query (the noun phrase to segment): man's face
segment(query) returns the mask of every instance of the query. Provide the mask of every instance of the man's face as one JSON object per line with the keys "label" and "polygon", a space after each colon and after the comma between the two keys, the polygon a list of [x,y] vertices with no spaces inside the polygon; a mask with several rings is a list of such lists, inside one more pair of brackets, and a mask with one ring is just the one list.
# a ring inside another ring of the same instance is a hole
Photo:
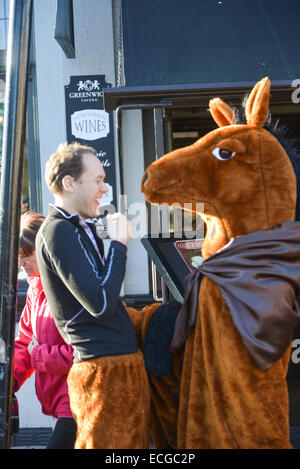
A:
{"label": "man's face", "polygon": [[84,219],[98,217],[100,214],[100,200],[104,194],[108,192],[106,185],[104,182],[105,176],[105,172],[99,159],[93,153],[85,153],[83,156],[83,172],[78,180],[74,181],[74,191],[72,197],[72,204],[78,214]]}

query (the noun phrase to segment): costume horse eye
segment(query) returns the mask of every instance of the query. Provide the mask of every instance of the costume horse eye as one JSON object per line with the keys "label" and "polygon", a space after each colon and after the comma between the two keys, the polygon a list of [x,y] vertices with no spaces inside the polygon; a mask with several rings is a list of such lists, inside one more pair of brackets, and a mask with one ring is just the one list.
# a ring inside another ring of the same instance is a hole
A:
{"label": "costume horse eye", "polygon": [[213,155],[218,159],[223,161],[228,160],[232,158],[236,155],[236,152],[232,152],[228,150],[216,147],[212,152]]}

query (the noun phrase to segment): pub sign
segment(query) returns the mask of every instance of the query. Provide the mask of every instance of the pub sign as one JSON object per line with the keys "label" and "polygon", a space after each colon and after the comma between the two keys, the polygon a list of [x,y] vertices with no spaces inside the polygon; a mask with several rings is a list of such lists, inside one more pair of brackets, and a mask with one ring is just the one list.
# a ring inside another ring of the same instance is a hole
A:
{"label": "pub sign", "polygon": [[99,158],[103,165],[106,175],[105,181],[109,190],[101,200],[101,207],[111,204],[116,207],[116,177],[114,147],[113,122],[112,110],[108,112],[104,110],[103,101],[103,89],[112,85],[105,82],[105,75],[87,75],[85,76],[71,76],[69,84],[65,88],[66,119],[67,137],[68,144],[76,141],[84,145],[92,146],[96,151]]}

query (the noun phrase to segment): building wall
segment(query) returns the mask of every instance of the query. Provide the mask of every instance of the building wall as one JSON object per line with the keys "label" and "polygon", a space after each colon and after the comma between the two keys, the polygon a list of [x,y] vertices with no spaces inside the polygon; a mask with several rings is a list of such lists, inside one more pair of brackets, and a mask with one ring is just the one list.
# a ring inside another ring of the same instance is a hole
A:
{"label": "building wall", "polygon": [[[64,88],[70,81],[70,75],[106,74],[106,81],[114,84],[114,65],[113,42],[112,9],[110,0],[86,0],[73,0],[76,59],[67,59],[54,37],[56,10],[56,0],[46,0],[42,2],[34,0],[34,14],[36,49],[36,65],[40,139],[40,145],[42,169],[42,175],[44,175],[46,161],[51,153],[56,150],[59,143],[66,141],[65,105]],[[47,213],[48,202],[54,201],[43,181],[43,212]]]}

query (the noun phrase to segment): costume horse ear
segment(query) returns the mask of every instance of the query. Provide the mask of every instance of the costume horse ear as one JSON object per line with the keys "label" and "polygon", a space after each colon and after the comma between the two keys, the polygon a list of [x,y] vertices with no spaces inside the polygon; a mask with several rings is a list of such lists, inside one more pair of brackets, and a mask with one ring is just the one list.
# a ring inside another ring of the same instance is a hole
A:
{"label": "costume horse ear", "polygon": [[245,110],[246,118],[249,125],[257,127],[263,127],[265,123],[267,116],[269,108],[270,92],[270,81],[267,76],[255,85],[250,94],[246,103]]}
{"label": "costume horse ear", "polygon": [[215,121],[218,125],[220,127],[228,126],[233,124],[233,111],[231,107],[219,98],[215,98],[210,100],[209,105],[209,109],[212,116]]}

